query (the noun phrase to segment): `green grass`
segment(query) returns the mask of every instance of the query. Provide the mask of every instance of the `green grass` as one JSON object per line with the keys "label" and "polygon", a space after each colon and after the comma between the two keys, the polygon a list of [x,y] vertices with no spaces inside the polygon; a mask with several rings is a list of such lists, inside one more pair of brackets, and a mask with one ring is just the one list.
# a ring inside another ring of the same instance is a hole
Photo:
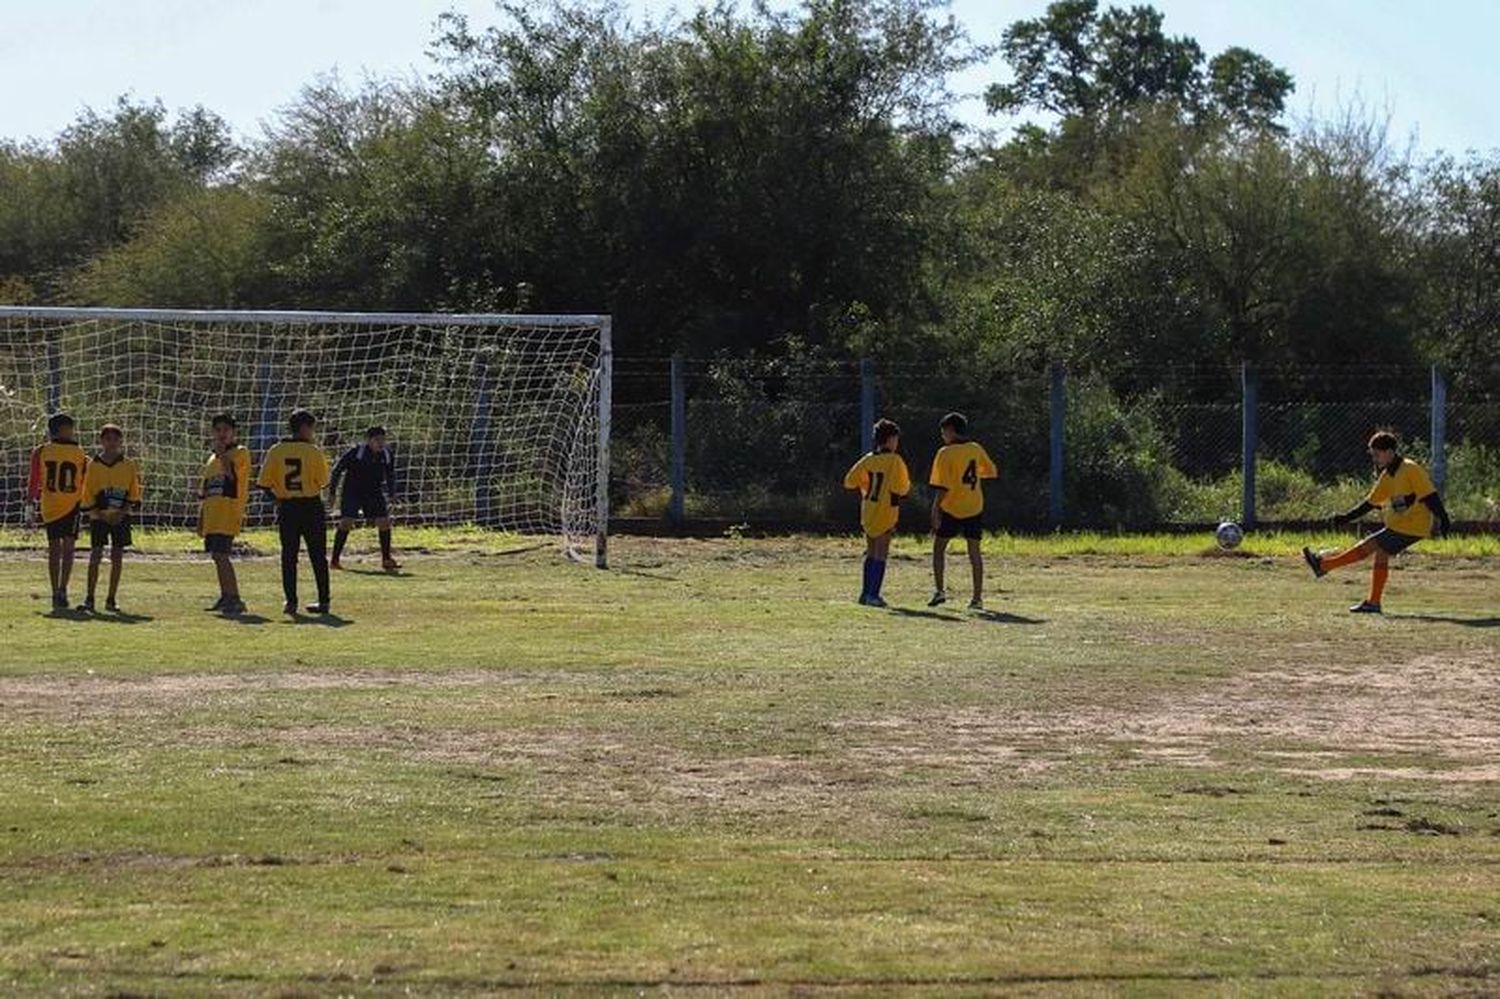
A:
{"label": "green grass", "polygon": [[125,619],[82,620],[45,612],[45,569],[30,551],[0,557],[0,776],[0,991],[323,993],[532,989],[835,985],[944,993],[1018,988],[1164,992],[1191,985],[1273,992],[1487,992],[1500,985],[1500,748],[1495,550],[1482,538],[1427,545],[1397,561],[1384,619],[1353,619],[1341,610],[1364,593],[1362,570],[1312,581],[1294,554],[1305,538],[1254,535],[1244,556],[1209,556],[1206,537],[991,537],[990,613],[927,609],[923,544],[898,540],[884,613],[855,607],[856,545],[838,540],[615,541],[613,570],[599,573],[511,539],[402,533],[433,554],[409,556],[407,574],[340,573],[331,623],[282,619],[274,560],[248,559],[240,571],[254,617],[236,624],[202,612],[212,572],[182,556],[191,536],[153,533],[125,571]]}

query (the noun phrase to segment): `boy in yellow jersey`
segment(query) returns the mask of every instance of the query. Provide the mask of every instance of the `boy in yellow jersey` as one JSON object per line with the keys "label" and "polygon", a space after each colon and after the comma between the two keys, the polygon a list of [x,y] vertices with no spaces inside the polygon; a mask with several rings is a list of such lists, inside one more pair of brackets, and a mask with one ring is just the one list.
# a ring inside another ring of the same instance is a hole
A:
{"label": "boy in yellow jersey", "polygon": [[208,609],[232,616],[247,610],[239,592],[236,574],[231,558],[233,541],[242,528],[251,482],[251,463],[249,451],[237,442],[237,423],[231,415],[223,412],[212,417],[212,449],[202,466],[199,491],[200,505],[198,530],[204,541],[204,548],[214,562],[220,593],[219,599]]}
{"label": "boy in yellow jersey", "polygon": [[78,530],[79,512],[84,492],[87,458],[75,439],[76,425],[70,414],[58,413],[48,419],[48,441],[36,447],[31,454],[28,487],[29,500],[38,503],[48,539],[48,564],[53,610],[66,610],[69,606],[67,591],[73,565]]}
{"label": "boy in yellow jersey", "polygon": [[938,606],[946,602],[945,577],[945,558],[949,540],[961,534],[965,538],[972,571],[973,587],[970,609],[982,609],[984,567],[981,546],[984,499],[981,481],[998,477],[997,467],[981,445],[967,438],[967,420],[961,413],[948,413],[939,424],[944,445],[935,456],[928,482],[934,493],[930,520],[935,536],[933,554],[934,594],[928,606]]}
{"label": "boy in yellow jersey", "polygon": [[884,578],[889,548],[898,520],[901,501],[910,490],[911,484],[908,468],[898,453],[900,429],[896,423],[888,419],[881,419],[873,427],[874,450],[862,457],[843,478],[845,489],[856,490],[861,494],[861,523],[867,542],[862,593],[858,601],[862,606],[887,607],[880,593]]}
{"label": "boy in yellow jersey", "polygon": [[82,509],[89,514],[91,549],[87,578],[87,597],[78,609],[90,613],[94,612],[97,583],[105,547],[109,544],[111,563],[106,610],[118,613],[117,597],[125,549],[132,545],[130,517],[141,503],[143,490],[138,462],[124,455],[124,436],[121,427],[106,423],[99,432],[100,452],[87,464]]}
{"label": "boy in yellow jersey", "polygon": [[1380,431],[1368,441],[1368,452],[1377,470],[1377,481],[1363,502],[1349,511],[1330,518],[1331,524],[1340,525],[1353,522],[1374,509],[1382,509],[1384,528],[1343,552],[1324,556],[1304,547],[1303,556],[1317,578],[1329,571],[1357,562],[1373,554],[1374,560],[1369,594],[1366,600],[1349,608],[1351,613],[1381,614],[1383,591],[1389,575],[1389,559],[1437,531],[1446,536],[1450,528],[1450,517],[1425,468],[1398,453],[1398,440],[1392,432]]}
{"label": "boy in yellow jersey", "polygon": [[291,615],[297,614],[297,566],[300,546],[306,544],[318,591],[318,602],[307,607],[308,613],[324,615],[330,610],[329,569],[327,553],[327,516],[320,493],[329,484],[330,472],[326,457],[314,441],[316,418],[304,408],[291,413],[289,421],[292,437],[275,444],[265,458],[256,485],[270,492],[276,498],[278,528],[280,537],[282,578],[285,598],[284,612]]}

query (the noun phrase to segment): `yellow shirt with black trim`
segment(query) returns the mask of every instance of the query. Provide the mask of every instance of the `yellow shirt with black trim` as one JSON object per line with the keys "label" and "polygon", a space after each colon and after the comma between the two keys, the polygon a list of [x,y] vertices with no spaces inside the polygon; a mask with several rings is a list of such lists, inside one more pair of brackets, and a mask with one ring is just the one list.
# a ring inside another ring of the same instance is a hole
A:
{"label": "yellow shirt with black trim", "polygon": [[861,511],[861,524],[866,534],[872,537],[879,537],[893,530],[897,525],[901,500],[911,489],[910,475],[906,464],[899,454],[887,451],[874,451],[860,458],[844,477],[845,488],[858,490],[862,496]]}
{"label": "yellow shirt with black trim", "polygon": [[75,442],[49,441],[34,449],[32,460],[32,473],[37,482],[41,516],[44,523],[50,524],[74,513],[83,503],[88,458],[83,448]]}
{"label": "yellow shirt with black trim", "polygon": [[97,456],[88,462],[84,488],[83,509],[90,512],[91,519],[100,520],[106,513],[124,510],[128,504],[139,505],[143,495],[143,485],[138,461],[121,455],[112,463],[106,463],[101,456]]}
{"label": "yellow shirt with black trim", "polygon": [[[214,452],[208,455],[201,470],[199,493],[200,497],[199,534],[236,536],[242,528],[251,482],[251,462],[248,449],[241,445],[235,445],[226,455],[229,467]],[[232,477],[225,473],[233,471]]]}
{"label": "yellow shirt with black trim", "polygon": [[270,490],[278,501],[317,498],[328,484],[330,471],[326,456],[314,443],[297,440],[283,440],[272,447],[267,454],[256,482],[258,487]]}
{"label": "yellow shirt with black trim", "polygon": [[1437,492],[1425,468],[1403,457],[1394,469],[1388,468],[1382,471],[1366,499],[1371,504],[1381,509],[1384,523],[1387,528],[1398,533],[1415,537],[1428,537],[1433,533],[1434,513],[1421,501]]}
{"label": "yellow shirt with black trim", "polygon": [[929,478],[929,485],[944,490],[938,508],[957,519],[966,519],[981,515],[985,507],[981,481],[998,477],[998,468],[983,447],[975,441],[963,441],[943,446],[935,456]]}

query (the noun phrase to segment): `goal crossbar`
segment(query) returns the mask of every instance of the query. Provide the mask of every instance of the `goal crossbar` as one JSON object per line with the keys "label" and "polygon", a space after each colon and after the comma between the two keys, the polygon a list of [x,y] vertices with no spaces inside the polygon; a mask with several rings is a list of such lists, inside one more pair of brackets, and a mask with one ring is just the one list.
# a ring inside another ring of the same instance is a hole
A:
{"label": "goal crossbar", "polygon": [[531,328],[572,328],[582,326],[608,327],[611,316],[599,314],[575,314],[553,315],[464,313],[391,313],[316,311],[151,309],[147,308],[108,308],[0,305],[0,318],[76,321],[104,320],[119,321],[285,325],[332,325],[509,326]]}

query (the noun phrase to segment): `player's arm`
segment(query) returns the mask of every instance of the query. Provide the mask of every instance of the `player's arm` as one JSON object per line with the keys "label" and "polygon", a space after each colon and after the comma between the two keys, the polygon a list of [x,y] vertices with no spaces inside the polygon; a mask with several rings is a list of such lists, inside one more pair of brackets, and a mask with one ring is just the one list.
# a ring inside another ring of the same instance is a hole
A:
{"label": "player's arm", "polygon": [[933,495],[930,511],[931,526],[935,532],[942,524],[941,509],[941,503],[948,489],[944,458],[940,455],[935,458],[929,476],[928,485]]}
{"label": "player's arm", "polygon": [[386,452],[386,488],[388,497],[394,500],[398,493],[397,467],[394,452],[388,444]]}
{"label": "player's arm", "polygon": [[1331,525],[1338,526],[1350,523],[1358,520],[1368,513],[1376,509],[1376,505],[1367,498],[1359,504],[1347,511],[1333,515],[1329,520]]}
{"label": "player's arm", "polygon": [[31,502],[36,503],[41,500],[43,480],[42,469],[41,450],[38,446],[31,452],[28,477],[27,495]]}
{"label": "player's arm", "polygon": [[253,486],[276,500],[274,484],[282,473],[281,468],[282,461],[281,456],[273,452],[267,455],[259,474]]}
{"label": "player's arm", "polygon": [[866,480],[864,469],[865,459],[861,458],[846,473],[843,479],[843,487],[848,490],[856,491],[862,494],[865,490]]}
{"label": "player's arm", "polygon": [[100,490],[100,484],[96,481],[99,477],[91,463],[85,466],[82,494],[79,505],[80,510],[84,512],[92,511],[95,506]]}
{"label": "player's arm", "polygon": [[348,471],[357,453],[357,447],[345,450],[334,465],[331,472],[329,483],[329,492],[331,497],[336,496],[340,481]]}
{"label": "player's arm", "polygon": [[998,478],[998,466],[985,449],[981,447],[980,452],[981,457],[977,469],[980,479],[994,479]]}
{"label": "player's arm", "polygon": [[141,504],[143,499],[143,480],[137,465],[133,472],[130,485],[127,491],[126,501],[124,510],[127,515],[134,514]]}
{"label": "player's arm", "polygon": [[911,482],[909,470],[903,460],[898,460],[894,475],[894,481],[888,489],[892,506],[899,506],[911,489]]}
{"label": "player's arm", "polygon": [[1451,531],[1451,518],[1439,493],[1434,491],[1421,498],[1421,502],[1429,508],[1437,520],[1440,535],[1446,537]]}

